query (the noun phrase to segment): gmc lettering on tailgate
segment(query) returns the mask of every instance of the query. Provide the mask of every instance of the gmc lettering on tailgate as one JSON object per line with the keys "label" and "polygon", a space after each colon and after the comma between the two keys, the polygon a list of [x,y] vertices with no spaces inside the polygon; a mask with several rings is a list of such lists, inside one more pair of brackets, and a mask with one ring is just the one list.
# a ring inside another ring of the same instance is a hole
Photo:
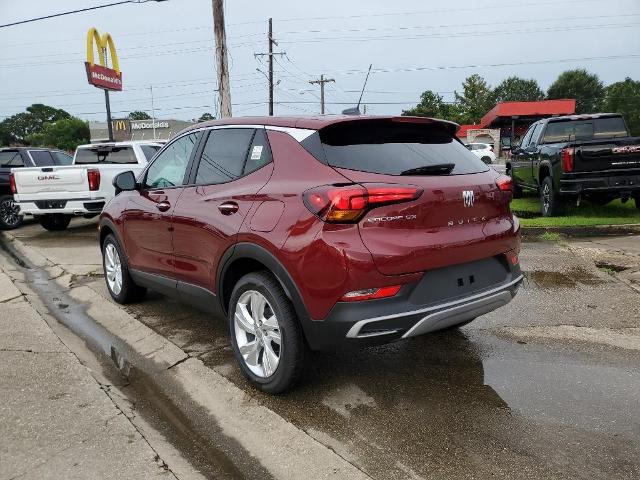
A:
{"label": "gmc lettering on tailgate", "polygon": [[640,153],[640,145],[632,145],[628,146],[616,147],[612,148],[612,154],[617,154]]}

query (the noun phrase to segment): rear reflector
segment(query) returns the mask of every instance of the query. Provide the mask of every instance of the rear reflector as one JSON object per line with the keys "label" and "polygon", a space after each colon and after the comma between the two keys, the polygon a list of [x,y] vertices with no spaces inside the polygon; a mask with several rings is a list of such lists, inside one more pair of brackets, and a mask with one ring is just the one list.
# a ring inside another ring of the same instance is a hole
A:
{"label": "rear reflector", "polygon": [[341,299],[341,301],[350,302],[386,298],[391,297],[396,295],[400,289],[402,285],[394,285],[396,286],[391,286],[352,291],[344,295]]}
{"label": "rear reflector", "polygon": [[519,257],[517,251],[513,250],[511,251],[510,251],[505,254],[510,264],[514,266],[518,264],[519,262]]}
{"label": "rear reflector", "polygon": [[568,173],[573,171],[574,167],[574,154],[575,152],[573,147],[563,148],[561,153],[562,163],[562,168],[563,172],[567,172]]}
{"label": "rear reflector", "polygon": [[95,191],[99,190],[100,186],[100,171],[96,169],[88,169],[87,172],[88,181],[89,185],[89,190],[91,191]]}
{"label": "rear reflector", "polygon": [[343,186],[323,186],[307,190],[303,195],[305,206],[322,220],[326,222],[337,223],[350,223],[357,222],[368,210],[380,206],[411,201],[419,198],[422,193],[422,188],[407,186],[372,184],[353,185]]}
{"label": "rear reflector", "polygon": [[14,175],[13,173],[10,173],[9,178],[10,189],[12,193],[13,194],[17,194],[17,188]]}

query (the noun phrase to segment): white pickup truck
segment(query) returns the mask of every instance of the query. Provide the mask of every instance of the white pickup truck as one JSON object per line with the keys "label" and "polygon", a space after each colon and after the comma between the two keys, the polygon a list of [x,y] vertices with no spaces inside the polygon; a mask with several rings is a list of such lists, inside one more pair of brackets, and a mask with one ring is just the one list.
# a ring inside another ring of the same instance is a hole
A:
{"label": "white pickup truck", "polygon": [[117,174],[131,169],[137,176],[162,145],[155,142],[131,141],[83,145],[76,149],[72,165],[24,168],[12,170],[15,203],[20,207],[20,213],[38,218],[43,228],[53,231],[66,229],[72,217],[79,216],[90,218],[99,214],[105,205],[116,193],[111,181]]}

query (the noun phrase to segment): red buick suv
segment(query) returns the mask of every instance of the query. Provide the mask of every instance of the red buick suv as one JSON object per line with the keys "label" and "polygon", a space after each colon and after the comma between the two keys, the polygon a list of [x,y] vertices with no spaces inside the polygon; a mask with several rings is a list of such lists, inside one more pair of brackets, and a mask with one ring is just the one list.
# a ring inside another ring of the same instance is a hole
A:
{"label": "red buick suv", "polygon": [[511,178],[499,174],[466,149],[455,135],[457,125],[446,121],[411,117],[326,116],[302,118],[233,118],[203,123],[186,129],[164,146],[139,176],[124,171],[113,180],[117,193],[101,214],[99,235],[107,286],[113,299],[121,304],[141,299],[147,287],[227,317],[233,350],[244,375],[261,390],[275,394],[289,388],[300,375],[306,351],[388,342],[464,324],[507,303],[513,298],[523,277],[519,266],[520,226],[509,207],[512,194]]}

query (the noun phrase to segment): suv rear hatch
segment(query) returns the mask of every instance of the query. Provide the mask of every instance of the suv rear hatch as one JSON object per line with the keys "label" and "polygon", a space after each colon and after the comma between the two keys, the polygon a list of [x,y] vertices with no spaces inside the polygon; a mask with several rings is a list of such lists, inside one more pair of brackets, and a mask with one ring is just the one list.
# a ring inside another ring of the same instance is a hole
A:
{"label": "suv rear hatch", "polygon": [[513,248],[514,220],[508,207],[511,197],[510,184],[501,183],[510,190],[501,190],[495,181],[501,176],[465,148],[455,137],[456,124],[428,119],[400,118],[386,119],[366,119],[347,121],[331,125],[319,131],[318,137],[309,146],[316,156],[324,155],[323,160],[352,182],[371,187],[382,184],[399,187],[413,187],[422,191],[418,199],[376,207],[367,212],[358,222],[361,239],[372,255],[377,268],[382,274],[393,275],[423,271],[449,265],[473,261],[501,254]]}

